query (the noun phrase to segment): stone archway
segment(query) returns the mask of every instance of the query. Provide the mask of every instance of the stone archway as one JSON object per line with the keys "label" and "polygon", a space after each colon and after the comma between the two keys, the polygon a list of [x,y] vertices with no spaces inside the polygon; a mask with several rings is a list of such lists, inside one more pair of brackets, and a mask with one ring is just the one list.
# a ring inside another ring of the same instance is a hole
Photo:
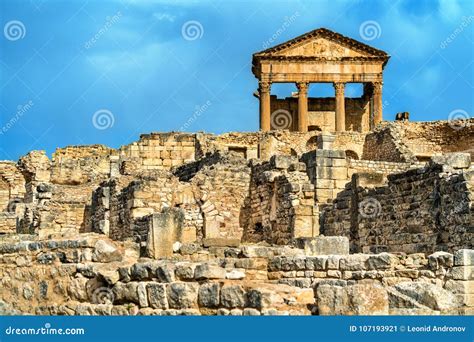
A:
{"label": "stone archway", "polygon": [[346,159],[351,160],[359,160],[359,158],[358,154],[354,151],[350,150],[347,150],[345,151],[346,155]]}

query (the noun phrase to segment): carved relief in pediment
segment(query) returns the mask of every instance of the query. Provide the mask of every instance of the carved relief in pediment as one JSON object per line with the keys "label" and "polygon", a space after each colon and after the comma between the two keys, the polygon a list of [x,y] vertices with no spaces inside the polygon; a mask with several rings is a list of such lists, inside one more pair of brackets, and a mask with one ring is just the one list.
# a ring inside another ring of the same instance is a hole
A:
{"label": "carved relief in pediment", "polygon": [[304,56],[327,57],[348,57],[363,56],[358,52],[353,50],[345,47],[335,42],[323,38],[319,38],[294,47],[290,48],[285,51],[281,51],[279,54],[287,56]]}

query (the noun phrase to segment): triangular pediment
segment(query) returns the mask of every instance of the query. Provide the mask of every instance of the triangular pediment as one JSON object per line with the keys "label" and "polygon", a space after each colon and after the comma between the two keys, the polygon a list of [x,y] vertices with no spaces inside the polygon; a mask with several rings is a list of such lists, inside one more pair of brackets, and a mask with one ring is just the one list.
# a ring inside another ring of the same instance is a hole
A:
{"label": "triangular pediment", "polygon": [[367,53],[362,53],[336,42],[330,40],[326,38],[313,38],[308,41],[303,42],[299,44],[296,44],[287,48],[273,53],[274,56],[293,56],[316,57],[334,57],[338,58],[343,57],[356,57],[371,56]]}
{"label": "triangular pediment", "polygon": [[255,57],[305,57],[338,58],[352,57],[356,58],[373,57],[389,57],[386,53],[356,40],[344,36],[335,32],[322,28],[320,28],[268,49],[254,54]]}

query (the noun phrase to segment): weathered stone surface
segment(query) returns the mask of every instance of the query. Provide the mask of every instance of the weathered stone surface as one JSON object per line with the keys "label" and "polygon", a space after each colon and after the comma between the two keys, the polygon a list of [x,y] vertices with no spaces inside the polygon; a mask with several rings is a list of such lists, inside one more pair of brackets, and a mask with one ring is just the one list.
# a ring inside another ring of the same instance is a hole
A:
{"label": "weathered stone surface", "polygon": [[98,240],[95,245],[92,257],[94,261],[99,262],[103,262],[122,261],[122,255],[120,251],[114,245],[114,244],[105,240]]}
{"label": "weathered stone surface", "polygon": [[169,306],[170,308],[181,309],[190,308],[194,307],[197,303],[198,291],[199,285],[196,283],[185,283],[178,282],[172,283],[167,287],[167,295]]}
{"label": "weathered stone surface", "polygon": [[246,293],[243,287],[239,285],[223,285],[221,289],[221,303],[224,307],[229,308],[236,308],[245,307],[246,303]]}
{"label": "weathered stone surface", "polygon": [[382,286],[375,284],[359,284],[347,286],[334,286],[327,284],[320,284],[316,290],[316,297],[319,315],[384,315],[388,314],[388,294]]}
{"label": "weathered stone surface", "polygon": [[457,298],[451,293],[440,287],[430,283],[418,281],[419,282],[404,282],[397,284],[394,286],[396,290],[412,298],[419,303],[434,310],[448,310],[454,308],[457,302]]}
{"label": "weathered stone surface", "polygon": [[461,249],[454,253],[454,265],[457,266],[474,266],[474,250],[470,249]]}
{"label": "weathered stone surface", "polygon": [[159,283],[158,283],[151,282],[147,284],[147,292],[148,300],[150,307],[157,309],[167,309],[168,307],[168,303],[166,291],[166,287],[167,285]]}
{"label": "weathered stone surface", "polygon": [[150,218],[150,222],[148,233],[146,250],[147,256],[156,259],[163,257],[170,257],[173,253],[173,244],[177,241],[179,241],[183,232],[183,227],[184,215],[183,211],[177,208],[163,208],[162,212],[158,214],[153,214]]}
{"label": "weathered stone surface", "polygon": [[218,283],[207,283],[209,284],[204,284],[200,286],[198,296],[198,302],[200,306],[209,307],[217,307],[219,306],[220,298],[220,287]]}
{"label": "weathered stone surface", "polygon": [[197,265],[195,269],[195,272],[194,277],[196,280],[211,279],[225,279],[226,275],[226,273],[225,269],[216,265],[214,265],[207,263],[202,263],[204,264]]}
{"label": "weathered stone surface", "polygon": [[442,155],[432,157],[432,161],[436,163],[448,165],[451,167],[456,169],[469,168],[471,164],[471,155],[468,153],[462,153],[456,152],[458,153],[446,153]]}
{"label": "weathered stone surface", "polygon": [[345,255],[349,254],[349,239],[344,236],[320,236],[312,238],[303,238],[299,239],[300,247],[304,249],[306,255],[312,256],[319,255]]}

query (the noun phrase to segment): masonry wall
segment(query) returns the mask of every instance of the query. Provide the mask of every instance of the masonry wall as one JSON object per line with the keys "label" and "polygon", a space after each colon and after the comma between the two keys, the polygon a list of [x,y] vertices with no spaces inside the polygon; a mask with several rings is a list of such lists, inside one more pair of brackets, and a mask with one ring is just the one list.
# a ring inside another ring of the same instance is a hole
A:
{"label": "masonry wall", "polygon": [[418,169],[412,169],[402,173],[389,175],[387,185],[382,178],[361,174],[354,174],[351,182],[337,197],[332,204],[325,208],[321,219],[322,233],[326,235],[344,235],[350,238],[352,251],[373,252],[393,251],[410,253],[421,252],[432,252],[438,250],[450,251],[460,248],[471,248],[474,244],[473,215],[472,209],[473,203],[472,191],[473,183],[472,171],[456,172],[444,170],[442,165],[434,164],[429,167]]}
{"label": "masonry wall", "polygon": [[303,236],[310,237],[318,234],[314,211],[314,186],[310,181],[306,173],[306,166],[295,158],[279,156],[275,156],[268,162],[253,165],[248,206],[249,206],[250,216],[245,228],[244,240],[251,242],[265,241],[276,244],[288,244],[295,238]]}
{"label": "masonry wall", "polygon": [[184,245],[168,260],[138,259],[137,244],[118,243],[94,234],[85,234],[79,239],[51,239],[47,241],[20,240],[0,243],[0,277],[2,284],[0,299],[19,312],[41,315],[276,315],[334,315],[473,314],[474,297],[470,288],[473,250],[460,250],[452,254],[439,252],[428,256],[421,254],[371,254],[307,256],[301,250],[289,247],[242,246],[238,248],[221,248],[205,249]]}

